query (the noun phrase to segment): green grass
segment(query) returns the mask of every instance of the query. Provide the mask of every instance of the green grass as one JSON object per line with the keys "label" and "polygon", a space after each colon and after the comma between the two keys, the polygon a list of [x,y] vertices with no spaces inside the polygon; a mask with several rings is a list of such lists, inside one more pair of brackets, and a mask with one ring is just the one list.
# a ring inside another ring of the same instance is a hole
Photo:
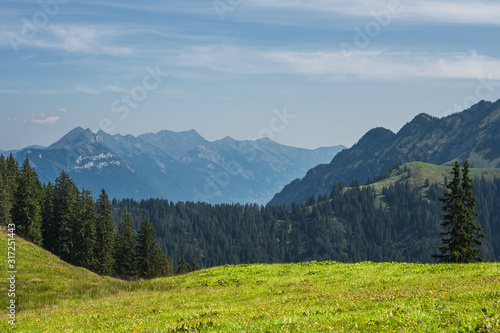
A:
{"label": "green grass", "polygon": [[[434,265],[395,263],[372,263],[342,264],[334,262],[316,262],[293,264],[224,266],[195,272],[187,275],[147,281],[128,282],[98,276],[88,271],[65,264],[56,257],[30,243],[17,239],[17,324],[15,328],[9,326],[5,315],[1,316],[0,331],[5,332],[231,332],[314,332],[318,331],[357,332],[500,332],[500,264]],[[0,260],[6,276],[6,235],[2,233]],[[2,283],[0,292],[4,311],[8,303],[6,283]]]}
{"label": "green grass", "polygon": [[[444,166],[431,164],[423,162],[413,162],[402,165],[392,172],[390,178],[368,185],[374,188],[378,195],[378,198],[375,203],[377,206],[381,203],[384,205],[382,193],[382,189],[400,182],[404,182],[408,181],[410,187],[419,189],[419,192],[425,197],[428,187],[425,186],[426,180],[429,180],[429,184],[438,184],[444,187],[444,181],[446,176],[450,181],[452,177],[451,173],[452,171],[452,166]],[[500,169],[490,168],[470,168],[470,176],[475,179],[479,180],[484,176],[487,181],[493,181],[495,177],[500,179]]]}

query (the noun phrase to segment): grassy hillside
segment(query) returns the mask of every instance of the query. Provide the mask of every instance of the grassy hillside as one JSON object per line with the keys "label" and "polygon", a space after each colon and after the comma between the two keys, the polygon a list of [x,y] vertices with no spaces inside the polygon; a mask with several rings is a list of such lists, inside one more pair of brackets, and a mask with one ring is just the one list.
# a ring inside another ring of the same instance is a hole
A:
{"label": "grassy hillside", "polygon": [[[54,256],[28,242],[17,239],[17,324],[15,328],[9,327],[5,314],[0,322],[0,332],[247,332],[349,331],[354,332],[394,331],[403,332],[500,332],[500,264],[448,265],[432,265],[393,263],[375,263],[342,264],[331,262],[315,262],[296,264],[223,266],[176,277],[146,281],[126,282],[98,276],[85,270],[67,265]],[[6,236],[3,232],[0,255],[2,267],[6,267]],[[7,284],[3,282],[0,290],[3,312],[7,303]]]}
{"label": "grassy hillside", "polygon": [[[452,177],[451,173],[452,171],[452,166],[444,166],[431,164],[423,162],[413,162],[402,165],[397,169],[392,171],[391,176],[387,179],[369,185],[374,187],[377,193],[381,193],[383,187],[388,187],[402,181],[408,181],[411,187],[421,188],[422,190],[426,190],[425,185],[427,179],[430,184],[436,183],[444,186],[444,180],[446,176],[450,181]],[[470,168],[470,174],[471,178],[480,179],[483,175],[487,181],[492,181],[495,177],[500,178],[500,169],[496,169],[492,168],[488,169],[478,168]]]}

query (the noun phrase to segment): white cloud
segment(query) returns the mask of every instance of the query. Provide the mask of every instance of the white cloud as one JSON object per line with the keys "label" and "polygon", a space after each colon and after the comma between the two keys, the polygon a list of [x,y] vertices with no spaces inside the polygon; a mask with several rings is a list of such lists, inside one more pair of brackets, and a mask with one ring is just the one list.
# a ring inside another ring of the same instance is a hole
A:
{"label": "white cloud", "polygon": [[[134,54],[133,47],[118,45],[116,39],[125,33],[123,27],[102,25],[97,26],[71,25],[63,25],[51,24],[44,28],[40,28],[35,35],[27,37],[21,34],[19,30],[3,31],[5,38],[0,38],[0,45],[11,46],[9,35],[12,38],[16,37],[16,41],[20,41],[16,48],[24,48],[22,47],[61,50],[71,53],[94,54],[104,54],[118,56]],[[45,65],[52,65],[52,63],[46,63]]]}
{"label": "white cloud", "polygon": [[176,61],[184,66],[205,68],[215,71],[242,74],[292,74],[334,80],[398,80],[410,78],[472,79],[493,78],[500,79],[500,59],[478,54],[474,51],[466,53],[444,53],[440,54],[378,51],[355,51],[347,55],[342,50],[328,51],[300,51],[278,50],[266,51],[225,45],[221,46],[191,48],[182,53]]}
{"label": "white cloud", "polygon": [[67,113],[68,111],[68,109],[66,108],[61,108],[60,107],[59,112],[63,113]]}
{"label": "white cloud", "polygon": [[20,94],[21,92],[22,91],[10,89],[0,89],[0,94]]}
{"label": "white cloud", "polygon": [[83,84],[80,84],[75,87],[75,89],[76,91],[85,93],[89,94],[96,95],[100,93],[100,91],[94,88],[92,88],[87,85]]}
{"label": "white cloud", "polygon": [[165,89],[161,90],[158,90],[157,93],[161,94],[169,98],[181,98],[191,95],[188,93],[180,90],[174,89]]}
{"label": "white cloud", "polygon": [[433,0],[407,1],[409,0],[352,0],[348,1],[338,0],[246,0],[244,5],[249,7],[264,8],[289,9],[304,12],[310,11],[323,12],[329,12],[345,16],[371,17],[374,10],[375,11],[387,10],[391,5],[396,5],[402,8],[394,18],[402,19],[401,18],[420,21],[430,21],[441,23],[491,24],[496,25],[500,24],[500,3],[491,0],[473,1],[468,1],[460,0],[456,1],[444,0],[439,1]]}
{"label": "white cloud", "polygon": [[286,66],[290,71],[298,74],[318,76],[329,76],[333,79],[344,78],[394,80],[416,77],[427,78],[451,78],[474,79],[487,78],[491,75],[500,79],[500,60],[478,55],[473,52],[469,54],[460,53],[435,55],[431,54],[414,54],[407,52],[383,52],[357,52],[353,54],[349,63],[341,52],[272,52],[265,55],[271,60]]}
{"label": "white cloud", "polygon": [[45,113],[41,113],[37,114],[33,114],[27,119],[23,120],[23,123],[29,123],[43,125],[56,125],[59,121],[61,118],[57,116],[48,116],[47,117]]}
{"label": "white cloud", "polygon": [[33,119],[32,118],[31,123],[45,125],[56,125],[57,123],[61,118],[57,116],[52,116],[48,117],[39,119]]}
{"label": "white cloud", "polygon": [[103,91],[113,92],[126,94],[130,93],[130,89],[128,89],[114,85],[105,85],[100,87],[100,89]]}

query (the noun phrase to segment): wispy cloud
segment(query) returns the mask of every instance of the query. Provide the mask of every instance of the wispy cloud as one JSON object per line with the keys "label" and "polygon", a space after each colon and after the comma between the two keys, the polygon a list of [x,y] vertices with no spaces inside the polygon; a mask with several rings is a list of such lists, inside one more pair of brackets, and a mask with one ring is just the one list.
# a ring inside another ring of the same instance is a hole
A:
{"label": "wispy cloud", "polygon": [[22,92],[18,90],[10,89],[0,89],[0,94],[21,94]]}
{"label": "wispy cloud", "polygon": [[[20,45],[20,47],[34,48],[65,51],[70,53],[91,54],[104,54],[116,56],[129,55],[134,53],[134,47],[121,45],[117,42],[117,38],[124,34],[124,30],[118,26],[100,25],[96,26],[74,25],[63,25],[51,24],[37,32],[36,36],[31,38],[27,38],[15,30],[3,31],[5,38],[0,39],[0,45],[7,46],[11,46],[8,36],[18,36],[17,38],[24,41]],[[44,65],[51,65],[54,63],[48,63]]]}
{"label": "wispy cloud", "polygon": [[367,52],[358,52],[353,55],[351,60],[348,64],[341,52],[281,52],[277,51],[266,54],[267,58],[286,67],[293,73],[316,76],[324,76],[336,79],[396,80],[415,77],[424,78],[444,78],[449,79],[453,78],[474,79],[487,78],[491,75],[500,79],[500,59],[497,59],[479,55],[474,52],[467,54],[462,53],[442,54],[416,54],[408,52],[385,52],[381,51]]}
{"label": "wispy cloud", "polygon": [[398,13],[398,18],[422,21],[432,21],[440,23],[445,23],[493,24],[496,25],[500,24],[500,3],[493,1],[465,1],[461,0],[455,1],[446,0],[438,1],[423,0],[419,1],[396,0],[392,1],[386,0],[352,0],[348,1],[334,0],[290,0],[286,1],[278,0],[245,0],[245,6],[257,8],[272,8],[296,10],[302,12],[312,11],[333,13],[345,16],[352,16],[371,17],[374,10],[382,10],[388,8],[390,3],[396,3],[402,10]]}
{"label": "wispy cloud", "polygon": [[24,123],[29,123],[41,125],[56,125],[61,119],[61,117],[57,116],[48,116],[44,113],[39,113],[37,114],[33,114],[28,118],[23,120]]}
{"label": "wispy cloud", "polygon": [[95,95],[99,94],[100,92],[98,89],[92,88],[87,85],[83,84],[79,84],[74,88],[75,90],[76,91],[85,93]]}
{"label": "wispy cloud", "polygon": [[176,89],[161,89],[156,92],[170,98],[182,98],[188,96],[192,94]]}
{"label": "wispy cloud", "polygon": [[32,119],[31,122],[36,124],[45,125],[56,125],[57,123],[61,118],[56,116],[50,116],[52,117],[48,117],[41,119]]}
{"label": "wispy cloud", "polygon": [[225,45],[221,46],[191,48],[182,53],[176,61],[184,66],[202,67],[214,71],[252,75],[257,74],[292,74],[334,80],[399,80],[409,78],[450,78],[473,79],[493,77],[500,78],[500,59],[478,54],[473,51],[466,53],[444,53],[440,54],[379,51],[367,51],[353,52],[350,56],[350,61],[346,60],[344,53],[340,50],[330,51],[318,51],[260,50]]}

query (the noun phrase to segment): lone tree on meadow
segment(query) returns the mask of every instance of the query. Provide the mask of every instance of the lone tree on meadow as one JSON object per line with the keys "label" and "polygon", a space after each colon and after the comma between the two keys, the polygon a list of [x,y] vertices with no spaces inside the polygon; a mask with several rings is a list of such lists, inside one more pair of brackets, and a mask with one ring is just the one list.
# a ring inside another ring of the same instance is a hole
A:
{"label": "lone tree on meadow", "polygon": [[463,263],[480,262],[484,260],[479,256],[481,241],[478,240],[485,237],[480,226],[473,219],[479,215],[475,210],[475,198],[472,193],[473,181],[469,176],[469,171],[470,165],[467,159],[464,163],[462,177],[461,175],[460,164],[456,161],[452,172],[453,178],[446,186],[448,191],[444,193],[444,198],[439,198],[443,205],[443,221],[441,225],[445,230],[439,234],[443,236],[442,245],[437,247],[441,253],[433,256],[439,259],[441,263]]}

